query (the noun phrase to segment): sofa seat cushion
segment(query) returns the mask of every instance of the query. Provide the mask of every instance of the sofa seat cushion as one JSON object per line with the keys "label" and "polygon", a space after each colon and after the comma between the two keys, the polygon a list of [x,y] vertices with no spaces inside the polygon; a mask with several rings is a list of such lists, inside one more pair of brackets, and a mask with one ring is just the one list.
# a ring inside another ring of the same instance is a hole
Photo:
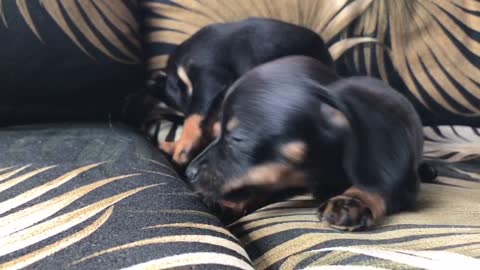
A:
{"label": "sofa seat cushion", "polygon": [[424,133],[426,138],[425,156],[433,161],[438,169],[440,175],[435,183],[423,184],[416,209],[388,217],[375,229],[367,232],[345,233],[329,229],[318,221],[315,204],[310,196],[301,196],[267,206],[239,220],[228,227],[242,242],[253,261],[255,269],[299,269],[331,266],[346,267],[375,267],[381,269],[456,269],[476,269],[480,264],[480,247],[480,129],[462,126],[424,127]]}
{"label": "sofa seat cushion", "polygon": [[86,124],[63,124],[14,127],[0,130],[0,269],[18,269],[26,267],[33,269],[117,269],[126,267],[167,269],[184,266],[194,266],[198,269],[252,269],[247,254],[235,237],[230,234],[178,177],[161,154],[141,136],[118,124]]}

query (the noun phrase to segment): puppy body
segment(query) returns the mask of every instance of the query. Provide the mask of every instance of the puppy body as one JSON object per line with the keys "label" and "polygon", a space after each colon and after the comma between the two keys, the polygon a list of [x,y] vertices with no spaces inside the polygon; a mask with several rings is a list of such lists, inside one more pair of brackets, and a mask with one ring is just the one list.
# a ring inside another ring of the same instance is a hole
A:
{"label": "puppy body", "polygon": [[[422,159],[423,138],[421,131],[421,123],[413,107],[407,99],[384,83],[376,79],[364,77],[341,79],[327,66],[310,57],[294,56],[280,59],[260,66],[247,73],[230,88],[223,103],[221,114],[221,130],[218,138],[203,151],[187,168],[187,175],[192,185],[210,201],[224,202],[230,200],[226,207],[231,208],[234,199],[245,212],[259,207],[257,198],[262,198],[261,202],[265,203],[264,193],[273,198],[272,192],[309,189],[319,201],[324,202],[319,209],[321,218],[336,229],[353,230],[362,229],[373,225],[385,215],[412,207],[419,188],[418,169]],[[235,121],[234,128],[230,125],[231,121]]]}
{"label": "puppy body", "polygon": [[233,82],[250,69],[260,64],[282,57],[290,55],[303,55],[312,57],[330,66],[333,62],[327,48],[318,34],[306,28],[271,19],[255,18],[251,18],[236,22],[210,25],[203,28],[177,47],[170,57],[166,69],[166,87],[158,90],[157,96],[168,105],[181,112],[186,116],[185,126],[187,126],[179,141],[172,145],[164,145],[163,150],[170,149],[175,162],[182,165],[188,162],[200,145],[205,130],[200,129],[200,125],[210,106],[215,97],[221,95]]}

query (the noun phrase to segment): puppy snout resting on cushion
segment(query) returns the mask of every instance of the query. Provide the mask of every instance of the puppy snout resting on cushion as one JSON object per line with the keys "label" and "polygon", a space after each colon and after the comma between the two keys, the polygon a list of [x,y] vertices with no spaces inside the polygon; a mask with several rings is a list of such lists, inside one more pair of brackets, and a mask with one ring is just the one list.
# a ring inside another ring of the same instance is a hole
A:
{"label": "puppy snout resting on cushion", "polygon": [[261,65],[248,72],[233,84],[225,95],[219,115],[214,116],[220,119],[219,136],[187,166],[186,174],[190,183],[210,204],[219,206],[239,216],[254,210],[276,199],[278,194],[288,194],[308,190],[319,200],[319,218],[336,229],[353,231],[369,228],[381,220],[385,215],[411,208],[414,204],[419,188],[419,169],[422,165],[423,136],[421,123],[415,110],[408,100],[382,81],[367,77],[340,78],[327,66],[312,58],[301,56],[290,56]]}

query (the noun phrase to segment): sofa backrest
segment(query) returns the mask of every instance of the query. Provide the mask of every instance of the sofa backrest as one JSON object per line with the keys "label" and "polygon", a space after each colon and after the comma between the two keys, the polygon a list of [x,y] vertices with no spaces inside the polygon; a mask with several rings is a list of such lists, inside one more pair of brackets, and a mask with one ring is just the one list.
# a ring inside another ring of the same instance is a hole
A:
{"label": "sofa backrest", "polygon": [[138,4],[135,0],[53,1],[31,0],[27,1],[0,1],[0,125],[51,120],[64,120],[106,117],[126,94],[143,86],[144,82],[144,73],[140,29],[138,18]]}
{"label": "sofa backrest", "polygon": [[339,1],[323,0],[241,0],[206,0],[202,1],[188,0],[143,0],[142,5],[147,15],[145,19],[148,67],[151,72],[164,68],[169,54],[174,47],[207,24],[239,20],[251,16],[275,18],[310,28],[319,33],[330,47],[330,51],[337,60],[338,71],[343,75],[371,75],[381,78],[406,95],[415,105],[425,124],[480,124],[480,69],[479,16],[480,6],[476,0],[400,0],[396,1],[374,0],[343,0]]}

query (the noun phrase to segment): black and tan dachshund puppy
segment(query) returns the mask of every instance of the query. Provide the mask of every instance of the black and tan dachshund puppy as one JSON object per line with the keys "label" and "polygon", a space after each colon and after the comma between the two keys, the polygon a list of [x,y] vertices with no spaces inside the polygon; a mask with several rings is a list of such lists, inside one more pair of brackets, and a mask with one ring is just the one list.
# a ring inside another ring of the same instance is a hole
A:
{"label": "black and tan dachshund puppy", "polygon": [[203,120],[214,98],[226,90],[237,79],[247,71],[260,64],[289,55],[303,55],[315,58],[330,66],[334,64],[327,48],[319,35],[309,29],[276,20],[259,18],[250,18],[236,22],[209,25],[200,30],[177,47],[169,58],[166,69],[166,78],[159,76],[154,87],[155,95],[169,106],[185,115],[184,128],[178,142],[160,142],[160,149],[171,155],[174,162],[178,165],[182,166],[188,163],[206,144],[204,131],[214,127],[201,128]]}
{"label": "black and tan dachshund puppy", "polygon": [[220,134],[208,147],[191,162],[186,171],[189,182],[206,200],[241,215],[267,203],[279,193],[297,190],[309,190],[319,201],[319,217],[334,228],[351,231],[369,228],[388,214],[411,208],[414,204],[419,187],[419,169],[422,165],[423,136],[421,122],[413,106],[406,98],[383,82],[377,79],[366,77],[339,78],[331,69],[313,58],[299,56],[290,56],[261,65],[248,72],[232,85],[222,103]]}

